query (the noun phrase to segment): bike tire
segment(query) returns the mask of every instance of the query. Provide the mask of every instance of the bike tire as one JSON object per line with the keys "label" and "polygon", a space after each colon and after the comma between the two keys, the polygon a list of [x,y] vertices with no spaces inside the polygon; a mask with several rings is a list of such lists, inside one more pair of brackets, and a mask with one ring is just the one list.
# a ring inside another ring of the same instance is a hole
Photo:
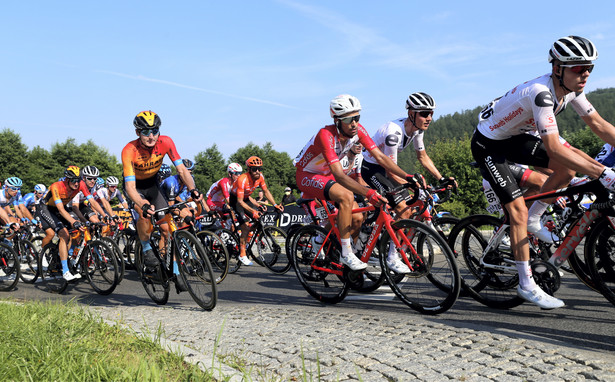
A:
{"label": "bike tire", "polygon": [[298,230],[304,226],[304,224],[296,223],[288,227],[285,245],[285,247],[287,259],[291,267],[292,267],[292,255],[291,250],[294,244]]}
{"label": "bike tire", "polygon": [[[326,242],[327,232],[323,227],[312,225],[306,225],[297,231],[292,250],[292,264],[298,279],[306,291],[313,297],[322,302],[332,304],[341,302],[349,292],[349,284],[343,275],[343,266],[340,261],[341,251],[341,246],[334,235],[330,235]],[[323,243],[322,248],[325,254],[319,259],[318,248],[313,247],[311,243],[313,238],[318,236]]]}
{"label": "bike tire", "polygon": [[205,230],[197,232],[197,236],[203,247],[213,268],[214,274],[216,278],[216,283],[219,284],[225,279],[228,274],[230,265],[229,254],[224,241],[212,231]]}
{"label": "bike tire", "polygon": [[225,228],[218,228],[214,233],[218,235],[222,239],[225,244],[227,251],[229,255],[229,266],[228,273],[232,274],[238,271],[242,264],[239,258],[239,237],[233,232]]}
{"label": "bike tire", "polygon": [[[516,272],[512,273],[501,272],[484,268],[480,263],[483,251],[493,236],[495,230],[502,225],[502,220],[490,215],[473,215],[463,219],[454,227],[449,236],[448,244],[457,255],[460,274],[463,280],[463,288],[474,299],[484,305],[498,309],[509,309],[520,305],[525,301],[517,295],[516,290],[518,283],[518,276]],[[500,245],[499,249],[488,255],[493,262],[501,263],[513,260],[511,249]]]}
{"label": "bike tire", "polygon": [[194,235],[187,231],[176,231],[173,236],[173,243],[175,252],[175,258],[177,259],[180,276],[184,281],[189,293],[197,304],[205,310],[211,310],[217,305],[217,286],[215,277],[212,268],[205,250],[198,239]]}
{"label": "bike tire", "polygon": [[39,252],[34,244],[30,241],[22,238],[19,242],[19,255],[21,267],[20,272],[20,277],[23,282],[30,284],[32,284],[36,282],[39,276],[38,267],[38,262]]}
{"label": "bike tire", "polygon": [[14,251],[12,247],[4,243],[0,243],[0,291],[9,291],[14,289],[19,281],[20,280],[21,268],[20,260],[18,254]]}
{"label": "bike tire", "polygon": [[589,269],[593,281],[607,300],[615,306],[615,230],[612,226],[608,218],[600,221],[594,225],[586,239],[584,250],[585,262]]}
{"label": "bike tire", "polygon": [[256,251],[261,259],[265,267],[275,274],[285,274],[292,267],[286,255],[286,247],[285,249],[287,235],[285,231],[275,226],[265,226],[261,232],[259,232],[252,249],[254,253],[254,246],[258,247]]}
{"label": "bike tire", "polygon": [[[141,243],[137,241],[135,248],[135,254],[134,261],[137,272],[144,288],[150,299],[158,305],[165,305],[168,301],[170,290],[170,285],[163,275],[163,271],[161,266],[156,267],[154,271],[146,273],[143,264],[143,256]],[[153,252],[157,252],[155,248]]]}
{"label": "bike tire", "polygon": [[66,290],[68,283],[63,277],[62,267],[58,250],[58,244],[50,243],[44,247],[39,255],[38,264],[39,275],[41,279],[41,287],[53,293],[61,294]]}
{"label": "bike tire", "polygon": [[113,251],[115,255],[118,268],[118,285],[123,280],[125,273],[125,263],[122,250],[119,246],[116,241],[115,241],[109,237],[104,237],[100,239],[105,242]]}
{"label": "bike tire", "polygon": [[84,247],[81,254],[81,271],[85,276],[93,290],[102,295],[108,295],[114,291],[119,281],[119,267],[115,252],[104,240],[90,240]]}
{"label": "bike tire", "polygon": [[[398,281],[398,275],[387,266],[386,256],[381,255],[380,264],[391,289],[398,296],[402,302],[411,308],[423,314],[435,315],[445,312],[451,308],[457,300],[461,286],[460,275],[453,254],[445,240],[434,230],[425,224],[412,219],[403,219],[392,224],[394,230],[397,237],[407,237],[411,244],[405,250],[408,262],[406,264],[414,271],[405,275],[402,280]],[[380,245],[380,254],[388,254],[391,240],[388,232],[383,232]]]}
{"label": "bike tire", "polygon": [[453,216],[448,215],[440,217],[434,217],[432,221],[434,228],[440,235],[444,240],[448,240],[450,234],[455,225],[459,223],[460,219]]}

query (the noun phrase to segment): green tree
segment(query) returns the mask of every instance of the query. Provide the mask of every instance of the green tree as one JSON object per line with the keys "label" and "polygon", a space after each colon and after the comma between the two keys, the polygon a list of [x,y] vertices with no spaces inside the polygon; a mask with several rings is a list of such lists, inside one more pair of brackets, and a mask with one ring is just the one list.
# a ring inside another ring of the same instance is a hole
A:
{"label": "green tree", "polygon": [[30,165],[30,170],[28,174],[29,181],[32,185],[40,183],[44,184],[47,186],[56,181],[63,175],[64,168],[60,164],[53,160],[50,152],[39,146],[35,146],[28,154],[28,161]]}
{"label": "green tree", "polygon": [[28,176],[30,168],[27,158],[27,153],[28,149],[26,145],[21,142],[21,136],[10,129],[5,129],[0,132],[0,182],[4,182],[5,178],[15,176],[20,178],[30,186],[30,181]]}
{"label": "green tree", "polygon": [[195,162],[195,169],[193,170],[193,174],[197,188],[203,192],[206,192],[213,183],[226,175],[226,164],[223,157],[216,144],[213,144],[212,146],[203,151],[196,154],[194,162]]}

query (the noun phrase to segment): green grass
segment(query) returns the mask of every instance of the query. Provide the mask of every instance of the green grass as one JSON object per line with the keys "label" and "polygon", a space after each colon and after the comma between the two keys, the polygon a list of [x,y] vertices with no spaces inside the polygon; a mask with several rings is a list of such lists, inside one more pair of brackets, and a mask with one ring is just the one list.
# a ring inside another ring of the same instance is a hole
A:
{"label": "green grass", "polygon": [[33,302],[23,304],[9,303],[0,303],[0,375],[3,381],[213,381],[213,376],[200,370],[197,366],[184,362],[181,355],[163,349],[157,341],[143,336],[136,336],[116,326],[110,326],[73,303],[66,304]]}

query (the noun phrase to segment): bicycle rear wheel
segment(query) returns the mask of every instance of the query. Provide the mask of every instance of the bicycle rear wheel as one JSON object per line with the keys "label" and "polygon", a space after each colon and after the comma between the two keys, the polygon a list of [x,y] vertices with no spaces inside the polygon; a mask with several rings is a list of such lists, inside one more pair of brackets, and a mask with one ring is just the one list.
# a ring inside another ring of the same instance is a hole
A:
{"label": "bicycle rear wheel", "polygon": [[197,237],[201,243],[213,268],[214,275],[216,276],[216,283],[219,284],[225,279],[229,271],[229,255],[225,243],[219,236],[212,232],[207,230],[204,230],[197,233]]}
{"label": "bicycle rear wheel", "polygon": [[584,255],[585,255],[585,263],[588,267],[593,281],[607,300],[615,306],[615,230],[607,218],[594,225],[586,239]]}
{"label": "bicycle rear wheel", "polygon": [[286,232],[278,227],[270,226],[265,226],[261,232],[260,231],[252,248],[253,253],[256,246],[256,251],[262,260],[266,268],[276,274],[282,274],[287,273],[291,266],[287,256],[285,255],[286,249]]}
{"label": "bicycle rear wheel", "polygon": [[[388,232],[383,233],[380,246],[380,263],[388,283],[392,290],[406,305],[419,312],[426,314],[437,314],[445,312],[453,306],[459,294],[461,283],[458,269],[453,254],[444,240],[435,230],[420,222],[408,219],[403,219],[392,224],[397,237],[405,237],[410,242],[409,246],[402,241],[402,248],[408,260],[407,264],[413,272],[404,275],[403,279],[399,281],[398,274],[388,268],[386,260],[391,240]],[[398,254],[401,255],[401,250],[397,249]]]}
{"label": "bicycle rear wheel", "polygon": [[[134,260],[135,266],[142,284],[146,292],[152,301],[159,305],[165,305],[168,301],[170,289],[170,284],[165,278],[163,274],[162,266],[158,266],[152,271],[145,271],[145,267],[143,265],[143,256],[141,243],[137,241],[135,248],[135,255]],[[157,248],[152,247],[155,253]]]}
{"label": "bicycle rear wheel", "polygon": [[[333,304],[342,301],[348,293],[349,285],[343,275],[343,266],[340,261],[341,247],[335,236],[331,235],[326,242],[327,232],[323,227],[312,225],[306,225],[297,231],[292,250],[292,263],[299,281],[309,294],[320,301]],[[319,248],[313,245],[315,238],[318,243],[323,243]],[[322,252],[318,251],[322,248]]]}
{"label": "bicycle rear wheel", "polygon": [[239,237],[233,232],[225,228],[219,228],[214,232],[224,241],[229,257],[229,268],[228,273],[234,273],[238,271],[242,264],[239,258]]}
{"label": "bicycle rear wheel", "polygon": [[[501,219],[488,215],[473,215],[463,219],[454,227],[449,236],[449,244],[459,258],[459,269],[465,290],[477,301],[489,307],[500,309],[507,309],[515,307],[523,303],[523,299],[517,296],[516,290],[518,283],[518,276],[516,271],[507,272],[484,268],[480,261],[484,250],[497,231],[502,225]],[[515,264],[511,249],[509,244],[500,243],[497,248],[485,256],[484,261],[493,265]]]}
{"label": "bicycle rear wheel", "polygon": [[123,280],[125,272],[125,264],[124,260],[123,253],[117,242],[112,239],[108,237],[104,237],[100,239],[107,244],[113,251],[114,255],[115,255],[118,268],[118,284]]}
{"label": "bicycle rear wheel", "polygon": [[50,243],[44,247],[39,255],[38,262],[38,268],[41,279],[41,286],[53,293],[62,293],[66,290],[68,283],[63,277],[62,267],[58,251],[58,244]]}
{"label": "bicycle rear wheel", "polygon": [[20,278],[20,267],[21,267],[18,255],[9,245],[0,242],[0,291],[9,291],[15,288]]}
{"label": "bicycle rear wheel", "polygon": [[81,254],[81,272],[84,274],[90,285],[98,294],[105,295],[111,294],[117,285],[119,278],[119,271],[116,257],[113,250],[104,241],[98,240],[90,240],[83,249]]}
{"label": "bicycle rear wheel", "polygon": [[175,231],[173,238],[173,243],[181,277],[183,277],[184,281],[189,293],[197,304],[206,310],[211,310],[216,306],[217,300],[217,288],[216,279],[213,273],[211,264],[205,251],[197,238],[189,232],[185,231]]}
{"label": "bicycle rear wheel", "polygon": [[20,273],[21,280],[26,283],[32,284],[37,280],[39,276],[38,267],[38,262],[39,252],[36,248],[36,245],[28,240],[22,239],[19,243]]}

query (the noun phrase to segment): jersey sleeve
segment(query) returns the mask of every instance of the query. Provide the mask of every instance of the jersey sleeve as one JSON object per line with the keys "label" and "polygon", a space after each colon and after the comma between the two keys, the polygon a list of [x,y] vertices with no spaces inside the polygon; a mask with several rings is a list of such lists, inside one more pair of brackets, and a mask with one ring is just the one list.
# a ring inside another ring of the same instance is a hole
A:
{"label": "jersey sleeve", "polygon": [[359,125],[357,134],[358,136],[359,141],[363,146],[363,147],[369,151],[371,151],[378,146],[376,146],[376,145],[365,129],[362,125]]}
{"label": "jersey sleeve", "polygon": [[163,151],[167,154],[172,162],[176,166],[183,163],[182,159],[178,153],[174,141],[170,137],[166,136],[160,136],[159,140],[161,141]]}
{"label": "jersey sleeve", "polygon": [[536,125],[536,129],[540,136],[555,134],[559,136],[559,132],[555,116],[553,109],[554,105],[553,96],[547,87],[541,85],[532,87],[531,92],[531,97],[529,97],[532,101],[531,107],[532,109]]}
{"label": "jersey sleeve", "polygon": [[413,142],[414,149],[417,151],[425,151],[424,140],[424,133],[423,131],[419,131],[419,133],[414,137]]}
{"label": "jersey sleeve", "polygon": [[589,101],[586,96],[584,92],[580,92],[582,93],[576,95],[576,96],[570,103],[573,108],[577,113],[580,117],[588,116],[596,111],[593,106]]}
{"label": "jersey sleeve", "polygon": [[316,152],[321,152],[326,162],[330,165],[334,163],[339,162],[338,156],[335,151],[335,137],[328,130],[323,128],[317,134],[314,141],[314,145],[316,146]]}
{"label": "jersey sleeve", "polygon": [[133,161],[133,158],[135,154],[135,149],[133,144],[129,142],[129,144],[125,146],[123,150],[121,155],[123,168],[123,174],[125,182],[132,181],[136,180]]}

